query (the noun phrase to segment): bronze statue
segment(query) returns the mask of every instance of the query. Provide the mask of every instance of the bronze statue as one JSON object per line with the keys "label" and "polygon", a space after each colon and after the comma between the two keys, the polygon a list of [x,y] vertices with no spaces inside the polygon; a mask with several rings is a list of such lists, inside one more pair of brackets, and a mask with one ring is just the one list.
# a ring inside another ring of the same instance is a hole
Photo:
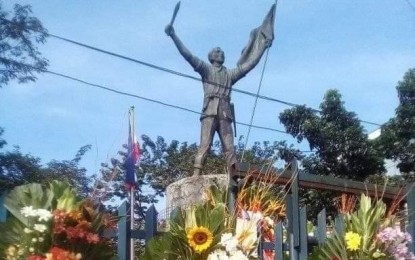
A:
{"label": "bronze statue", "polygon": [[194,161],[194,176],[200,175],[202,170],[207,153],[210,149],[215,132],[218,133],[227,164],[228,170],[231,170],[237,163],[234,148],[234,139],[232,125],[234,118],[231,107],[231,91],[234,84],[257,65],[266,49],[271,46],[274,37],[273,32],[273,28],[275,9],[275,4],[266,16],[262,25],[251,32],[250,39],[248,45],[243,49],[241,57],[238,62],[236,68],[228,69],[224,66],[225,56],[223,51],[218,47],[214,48],[209,52],[208,57],[210,64],[205,62],[192,54],[184,45],[174,31],[173,24],[180,4],[177,4],[171,22],[166,26],[165,31],[167,35],[171,37],[180,53],[200,75],[203,83],[204,97],[201,119],[201,129],[200,146]]}

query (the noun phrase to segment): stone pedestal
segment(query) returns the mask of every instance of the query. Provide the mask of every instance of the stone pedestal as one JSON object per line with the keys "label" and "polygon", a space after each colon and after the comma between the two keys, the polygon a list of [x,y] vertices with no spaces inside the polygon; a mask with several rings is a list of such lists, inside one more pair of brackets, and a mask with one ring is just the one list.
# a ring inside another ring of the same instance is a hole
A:
{"label": "stone pedestal", "polygon": [[167,207],[170,211],[179,206],[189,206],[197,203],[202,201],[203,197],[203,192],[208,188],[213,185],[215,185],[221,188],[226,189],[228,185],[228,174],[216,174],[214,175],[203,175],[192,177],[184,178],[169,185],[166,190],[166,197]]}

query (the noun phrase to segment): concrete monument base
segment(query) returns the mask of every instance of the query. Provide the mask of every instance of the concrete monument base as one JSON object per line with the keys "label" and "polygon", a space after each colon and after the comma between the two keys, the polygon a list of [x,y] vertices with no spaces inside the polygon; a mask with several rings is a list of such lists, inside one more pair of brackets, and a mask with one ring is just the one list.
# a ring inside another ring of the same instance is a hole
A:
{"label": "concrete monument base", "polygon": [[169,185],[166,190],[166,199],[167,207],[170,211],[177,207],[182,206],[186,207],[197,203],[203,201],[203,192],[208,188],[213,185],[215,185],[221,188],[226,189],[228,185],[228,174],[216,174],[212,175],[205,175],[195,176],[184,178]]}

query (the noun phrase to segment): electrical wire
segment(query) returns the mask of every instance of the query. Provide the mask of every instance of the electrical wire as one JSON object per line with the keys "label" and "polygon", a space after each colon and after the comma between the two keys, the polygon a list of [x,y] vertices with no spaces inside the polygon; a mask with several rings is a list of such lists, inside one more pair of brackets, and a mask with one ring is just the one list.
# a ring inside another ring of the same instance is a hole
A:
{"label": "electrical wire", "polygon": [[[29,29],[36,32],[43,33],[51,37],[76,45],[109,55],[129,61],[161,71],[175,75],[194,80],[199,81],[203,81],[200,78],[183,73],[146,62],[133,58],[123,55],[119,54],[96,47],[76,41],[63,37],[41,30]],[[282,104],[293,107],[298,107],[303,105],[297,104],[266,96],[257,94],[250,92],[231,87],[232,91],[250,96],[261,99]],[[359,120],[360,122],[377,126],[381,126],[381,124],[376,123],[364,120]],[[207,83],[215,85],[222,88],[230,88],[213,82],[207,82]],[[322,111],[314,108],[310,108],[313,112],[318,113],[322,113]],[[14,23],[7,19],[0,17],[1,20],[11,23]]]}
{"label": "electrical wire", "polygon": [[[36,68],[46,73],[74,81],[93,87],[101,89],[118,94],[126,96],[132,97],[150,102],[158,104],[164,106],[169,107],[199,115],[203,115],[203,113],[187,108],[176,105],[171,104],[157,100],[121,91],[101,85],[95,83],[91,83],[81,79],[70,76],[60,73],[44,69]],[[253,128],[281,133],[291,135],[291,134],[284,131],[268,127],[252,125]],[[236,121],[235,123],[239,125],[246,126],[250,127],[250,124],[245,123]],[[17,62],[14,63],[28,67],[34,68],[33,66]],[[1,71],[11,71],[9,70],[0,70]]]}
{"label": "electrical wire", "polygon": [[263,79],[268,58],[269,50],[271,48],[267,48],[264,64],[262,70],[258,88],[257,93],[252,111],[249,125],[247,133],[243,151],[241,156],[241,160],[240,161],[242,162],[244,158],[245,152],[249,139],[250,133],[252,126],[255,113],[258,101],[258,95],[259,95],[262,84]]}
{"label": "electrical wire", "polygon": [[414,11],[415,13],[415,7],[409,0],[405,0],[406,3],[411,7],[412,11]]}

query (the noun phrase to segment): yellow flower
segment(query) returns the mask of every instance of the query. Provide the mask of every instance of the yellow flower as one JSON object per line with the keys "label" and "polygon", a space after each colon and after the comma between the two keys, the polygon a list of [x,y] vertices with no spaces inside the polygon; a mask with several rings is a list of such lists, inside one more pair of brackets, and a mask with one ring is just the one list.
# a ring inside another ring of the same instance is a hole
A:
{"label": "yellow flower", "polygon": [[345,234],[346,246],[348,250],[354,251],[358,250],[361,243],[361,236],[358,234],[350,231]]}
{"label": "yellow flower", "polygon": [[213,239],[213,236],[210,230],[204,227],[199,227],[198,226],[191,228],[187,233],[187,237],[189,245],[198,253],[200,253],[204,251],[209,248],[212,243]]}

